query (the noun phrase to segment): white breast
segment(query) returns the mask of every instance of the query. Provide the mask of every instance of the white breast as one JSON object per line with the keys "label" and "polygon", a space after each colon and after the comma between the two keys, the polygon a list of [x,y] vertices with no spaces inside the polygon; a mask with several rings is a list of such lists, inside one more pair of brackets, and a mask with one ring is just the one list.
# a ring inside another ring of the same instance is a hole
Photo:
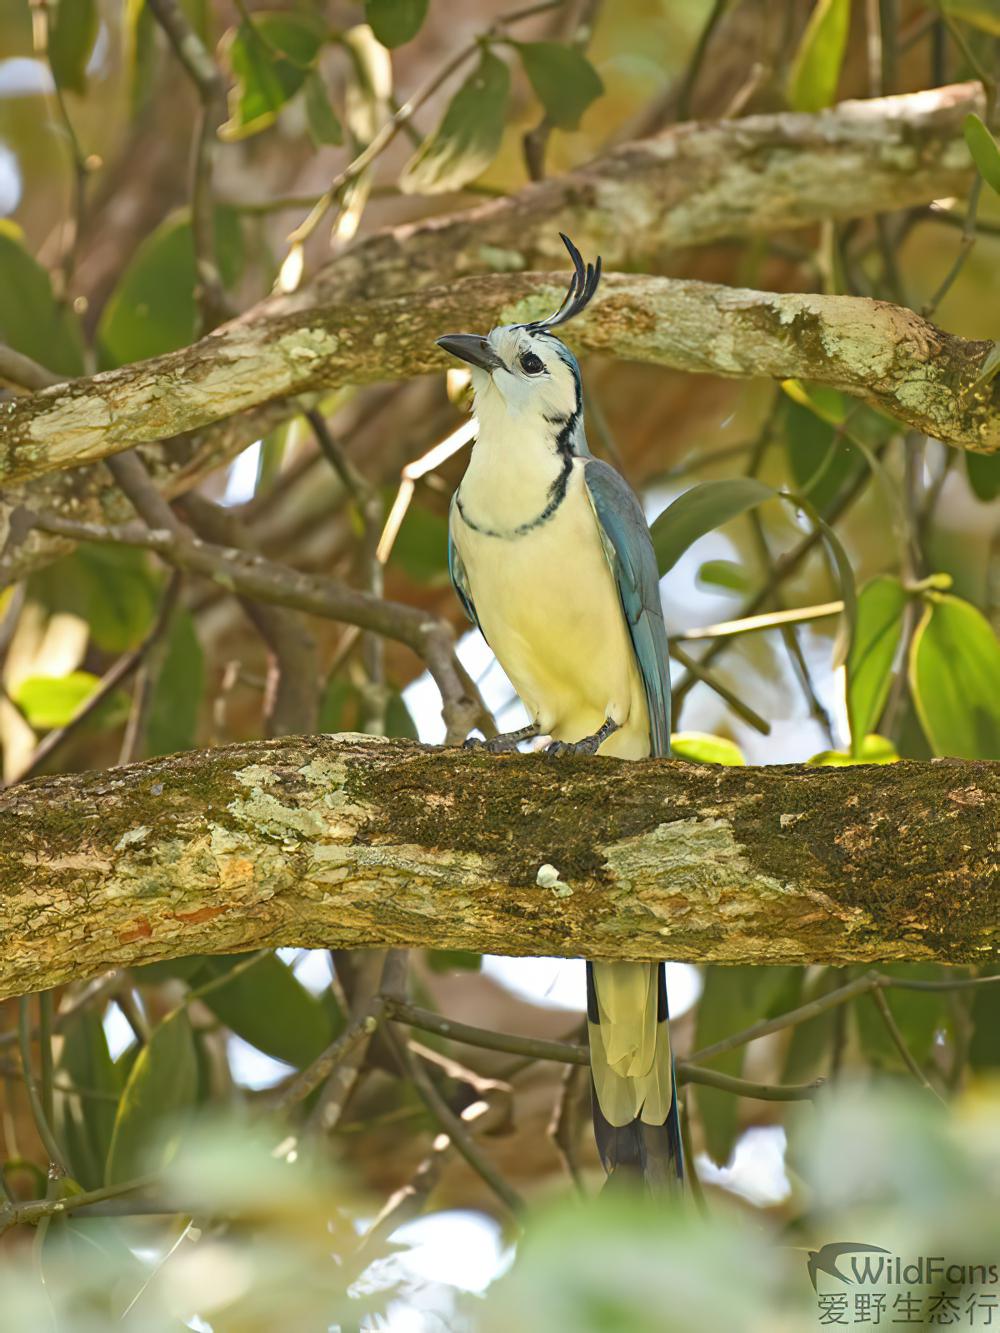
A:
{"label": "white breast", "polygon": [[[595,733],[609,716],[622,727],[603,744],[601,753],[633,758],[649,754],[648,716],[642,684],[617,591],[583,479],[583,459],[574,460],[565,498],[549,519],[517,537],[495,537],[476,531],[453,510],[452,537],[464,564],[477,614],[486,638],[528,710],[545,734],[571,742]],[[468,496],[467,517],[481,527],[490,526]],[[543,507],[545,491],[535,488],[532,515]],[[509,509],[512,497],[494,484],[501,495],[497,508]],[[466,502],[465,482],[460,493]]]}

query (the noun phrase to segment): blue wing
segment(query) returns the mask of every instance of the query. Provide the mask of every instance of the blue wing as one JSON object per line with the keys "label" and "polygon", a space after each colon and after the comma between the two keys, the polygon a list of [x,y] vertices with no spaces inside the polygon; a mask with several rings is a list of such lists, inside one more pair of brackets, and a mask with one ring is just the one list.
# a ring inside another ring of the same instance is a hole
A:
{"label": "blue wing", "polygon": [[612,568],[646,694],[650,725],[651,754],[668,756],[670,748],[670,689],[667,639],[659,595],[659,576],[649,528],[638,500],[626,481],[606,462],[588,458],[584,468],[584,479]]}
{"label": "blue wing", "polygon": [[448,564],[450,577],[456,593],[470,621],[481,630],[472,597],[471,590],[463,563],[453,540],[451,525],[455,507],[456,492],[452,499],[449,517],[448,548]]}

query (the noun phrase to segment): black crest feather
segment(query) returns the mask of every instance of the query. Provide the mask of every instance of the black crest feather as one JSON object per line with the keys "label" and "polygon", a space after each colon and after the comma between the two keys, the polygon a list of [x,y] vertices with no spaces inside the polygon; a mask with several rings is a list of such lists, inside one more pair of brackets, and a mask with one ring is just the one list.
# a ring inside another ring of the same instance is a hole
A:
{"label": "black crest feather", "polygon": [[567,235],[560,233],[560,237],[566,247],[575,268],[565,296],[559,308],[548,318],[528,323],[525,328],[540,330],[549,329],[566,322],[580,313],[588,304],[596,292],[602,272],[602,262],[599,255],[595,264],[585,264],[579,251]]}

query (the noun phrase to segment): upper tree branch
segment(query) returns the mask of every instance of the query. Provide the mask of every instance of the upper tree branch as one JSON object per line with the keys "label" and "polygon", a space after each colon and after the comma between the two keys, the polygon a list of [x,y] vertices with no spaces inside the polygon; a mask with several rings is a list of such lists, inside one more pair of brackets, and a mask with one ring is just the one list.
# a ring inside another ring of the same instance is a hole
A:
{"label": "upper tree branch", "polygon": [[[310,305],[310,293],[267,303],[189,348],[0,404],[0,481],[18,480],[100,459],[138,444],[197,429],[270,401],[325,386],[399,378],[443,367],[448,359],[433,344],[439,333],[468,326],[541,317],[565,289],[563,275],[496,274],[398,297],[323,306]],[[1000,448],[1000,380],[977,382],[993,342],[966,340],[938,329],[909,310],[858,297],[753,292],[692,281],[609,274],[587,312],[569,328],[568,339],[579,348],[686,370],[740,377],[800,377],[859,396],[922,431],[957,446],[990,452]]]}
{"label": "upper tree branch", "polygon": [[[865,963],[883,958],[991,962],[1000,956],[1000,764],[952,762],[835,769],[698,767],[670,761],[552,760],[538,755],[502,757],[350,736],[288,739],[196,752],[119,769],[36,780],[0,793],[0,995],[38,990],[115,965],[190,954],[283,945],[314,947],[429,946],[517,954],[768,963]],[[560,871],[555,888],[537,886],[537,872],[547,862]]]}

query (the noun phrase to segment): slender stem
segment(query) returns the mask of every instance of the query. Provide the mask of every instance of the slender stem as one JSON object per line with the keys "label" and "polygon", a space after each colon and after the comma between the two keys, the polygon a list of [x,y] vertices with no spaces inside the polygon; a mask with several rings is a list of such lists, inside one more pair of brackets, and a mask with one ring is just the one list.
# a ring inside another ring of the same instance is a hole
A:
{"label": "slender stem", "polygon": [[871,997],[883,1020],[885,1026],[905,1065],[921,1087],[930,1092],[940,1100],[944,1101],[929,1082],[909,1048],[897,1023],[882,989],[876,987],[871,992]]}
{"label": "slender stem", "polygon": [[[155,1183],[157,1178],[150,1175],[117,1184],[109,1185],[60,1198],[0,1204],[0,1235],[13,1226],[24,1224],[37,1224],[44,1218],[70,1213],[134,1193]],[[182,1211],[174,1206],[151,1205],[155,1211],[172,1213]]]}
{"label": "slender stem", "polygon": [[45,1106],[32,1072],[31,1049],[30,996],[22,996],[19,1000],[19,1021],[18,1026],[20,1050],[26,1090],[32,1115],[38,1134],[51,1162],[62,1175],[68,1174],[64,1162],[61,1149],[55,1137],[50,1120],[47,1116]]}
{"label": "slender stem", "polygon": [[53,1000],[51,991],[39,992],[39,1029],[41,1104],[46,1123],[54,1126],[54,1064],[52,1043],[53,1029]]}

